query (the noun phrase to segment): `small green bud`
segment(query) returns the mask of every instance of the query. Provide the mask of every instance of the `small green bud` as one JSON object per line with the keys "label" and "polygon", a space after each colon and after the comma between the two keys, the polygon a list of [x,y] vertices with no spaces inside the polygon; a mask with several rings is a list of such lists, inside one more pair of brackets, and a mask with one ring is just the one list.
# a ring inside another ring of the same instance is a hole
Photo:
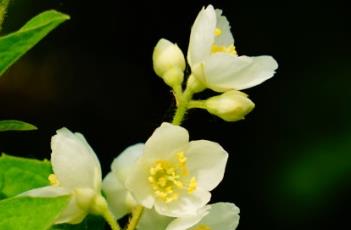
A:
{"label": "small green bud", "polygon": [[175,44],[165,39],[160,39],[156,45],[153,52],[153,66],[156,73],[159,77],[163,78],[166,83],[172,87],[176,84],[181,84],[183,80],[183,72],[185,69],[186,64],[184,56],[182,52],[179,47]]}
{"label": "small green bud", "polygon": [[205,105],[208,112],[221,118],[226,121],[237,121],[243,119],[248,113],[252,111],[255,106],[253,102],[249,99],[247,94],[234,90],[230,90],[218,96],[211,97],[205,101]]}

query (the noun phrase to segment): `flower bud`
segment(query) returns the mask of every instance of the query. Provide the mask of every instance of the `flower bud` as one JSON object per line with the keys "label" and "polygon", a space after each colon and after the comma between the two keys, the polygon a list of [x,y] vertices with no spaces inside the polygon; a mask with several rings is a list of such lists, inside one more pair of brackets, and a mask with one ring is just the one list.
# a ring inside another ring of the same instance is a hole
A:
{"label": "flower bud", "polygon": [[206,108],[208,112],[221,118],[226,121],[237,121],[243,119],[248,113],[252,111],[255,106],[253,102],[248,98],[246,94],[236,90],[232,90],[224,93],[218,96],[211,97],[205,101]]}
{"label": "flower bud", "polygon": [[182,52],[177,45],[165,39],[160,39],[156,45],[154,49],[153,56],[153,66],[155,71],[157,75],[164,79],[164,80],[168,85],[173,86],[176,84],[180,84],[183,80],[183,72],[186,65],[184,56]]}

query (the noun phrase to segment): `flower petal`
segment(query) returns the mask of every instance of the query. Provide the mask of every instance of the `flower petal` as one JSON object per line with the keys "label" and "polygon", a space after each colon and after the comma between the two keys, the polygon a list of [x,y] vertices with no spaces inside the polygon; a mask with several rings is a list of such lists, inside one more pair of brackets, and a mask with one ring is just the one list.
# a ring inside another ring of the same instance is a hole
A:
{"label": "flower petal", "polygon": [[196,214],[188,216],[177,218],[170,223],[167,227],[166,230],[185,230],[190,228],[196,224],[201,221],[202,218],[208,214],[208,210],[210,207],[211,206],[206,206],[204,207],[199,209]]}
{"label": "flower petal", "polygon": [[228,153],[217,143],[205,140],[200,140],[196,141],[192,141],[190,142],[188,150],[186,151],[186,155],[188,159],[187,163],[191,176],[195,176],[198,186],[199,187],[208,191],[210,191],[214,188],[220,183],[223,178],[226,164],[228,157]]}
{"label": "flower petal", "polygon": [[144,163],[140,161],[140,163],[138,162],[137,166],[134,167],[132,172],[128,178],[127,179],[125,183],[126,188],[130,191],[137,202],[147,208],[152,208],[152,205],[153,207],[155,201],[153,196],[153,192],[148,180],[149,172],[149,168],[141,163]]}
{"label": "flower petal", "polygon": [[140,143],[138,143],[127,148],[116,158],[113,161],[111,165],[112,172],[114,172],[118,177],[120,181],[124,184],[126,180],[126,179],[130,174],[138,159],[141,155],[143,152],[144,148],[144,144]]}
{"label": "flower petal", "polygon": [[167,226],[173,219],[173,218],[165,216],[160,215],[157,213],[156,213],[154,209],[144,209],[143,213],[138,225],[137,229],[140,230],[165,230]]}
{"label": "flower petal", "polygon": [[61,187],[55,186],[44,186],[46,187],[37,188],[27,191],[23,193],[19,194],[19,196],[40,197],[54,197],[68,195],[70,194],[70,191]]}
{"label": "flower petal", "polygon": [[85,139],[81,134],[77,133],[74,134],[66,128],[59,129],[56,135],[52,137],[51,146],[52,150],[51,159],[53,170],[58,179],[59,183],[64,187],[72,189],[79,187],[84,187],[91,188],[95,190],[99,190],[101,185],[101,171],[100,164],[96,155]]}
{"label": "flower petal", "polygon": [[277,62],[270,56],[263,56],[253,57],[243,56],[237,57],[233,56],[223,53],[217,53],[212,55],[205,60],[204,69],[207,86],[213,90],[219,92],[223,92],[230,89],[240,90],[252,87],[260,84],[274,75],[275,71],[278,67]]}
{"label": "flower petal", "polygon": [[220,202],[218,203],[212,204],[208,214],[199,222],[199,225],[203,224],[204,225],[209,226],[210,229],[232,230],[236,229],[239,223],[239,208],[232,203]]}
{"label": "flower petal", "polygon": [[87,210],[81,209],[78,205],[75,196],[72,196],[67,206],[60,214],[56,219],[55,222],[55,224],[67,223],[73,224],[77,224],[83,221],[87,214]]}
{"label": "flower petal", "polygon": [[109,172],[103,181],[102,188],[106,196],[106,199],[112,212],[116,219],[118,219],[131,212],[132,206],[133,208],[136,204],[133,198],[129,192],[126,188],[124,184],[124,181],[121,181],[117,175],[113,172]]}
{"label": "flower petal", "polygon": [[217,23],[216,27],[220,29],[221,30],[221,34],[220,35],[215,37],[215,44],[220,45],[226,46],[234,44],[234,39],[232,34],[230,30],[230,25],[226,17],[224,16],[222,16],[222,10],[216,9],[216,13]]}
{"label": "flower petal", "polygon": [[155,205],[155,209],[159,214],[168,216],[173,217],[182,217],[195,214],[199,208],[203,207],[204,206],[209,202],[211,195],[209,192],[204,190],[200,188],[196,189],[193,193],[189,194],[185,192],[182,195],[181,193],[178,199],[172,202],[168,203],[166,203],[162,201],[156,200]]}
{"label": "flower petal", "polygon": [[187,58],[190,65],[193,69],[193,66],[200,62],[208,56],[210,55],[211,47],[214,41],[214,33],[216,26],[216,14],[214,9],[212,5],[209,5],[206,9],[202,8],[195,20],[195,21],[192,27],[191,32],[189,43]]}
{"label": "flower petal", "polygon": [[145,144],[144,153],[139,159],[142,161],[152,162],[152,164],[155,160],[166,159],[171,158],[177,152],[182,150],[187,147],[189,139],[189,135],[186,129],[179,126],[173,125],[169,123],[163,122],[161,126],[156,129],[152,135]]}

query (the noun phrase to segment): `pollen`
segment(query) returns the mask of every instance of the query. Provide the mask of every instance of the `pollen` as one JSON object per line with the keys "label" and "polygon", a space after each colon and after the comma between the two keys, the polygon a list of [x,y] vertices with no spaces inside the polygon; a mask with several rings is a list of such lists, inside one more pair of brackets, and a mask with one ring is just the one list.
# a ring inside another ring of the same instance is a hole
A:
{"label": "pollen", "polygon": [[217,37],[221,35],[222,34],[222,30],[220,28],[216,27],[214,31],[214,35]]}
{"label": "pollen", "polygon": [[192,177],[189,184],[188,189],[188,193],[191,193],[195,191],[197,187],[197,182],[195,178],[196,177]]}
{"label": "pollen", "polygon": [[193,230],[212,230],[209,226],[204,224],[199,224],[201,225],[197,225],[194,229],[193,227]]}
{"label": "pollen", "polygon": [[54,174],[50,174],[48,177],[48,179],[51,185],[54,186],[58,186],[60,184],[58,179],[56,175]]}
{"label": "pollen", "polygon": [[211,53],[220,53],[218,52],[226,53],[231,55],[236,56],[237,54],[235,47],[233,44],[226,46],[224,46],[213,44],[211,48]]}
{"label": "pollen", "polygon": [[172,202],[178,199],[182,191],[188,192],[189,194],[196,190],[197,186],[197,182],[195,177],[189,177],[189,170],[187,166],[187,159],[184,152],[179,152],[175,154],[175,158],[173,161],[163,160],[159,160],[155,161],[153,165],[149,169],[148,181],[150,184],[156,198],[166,203]]}

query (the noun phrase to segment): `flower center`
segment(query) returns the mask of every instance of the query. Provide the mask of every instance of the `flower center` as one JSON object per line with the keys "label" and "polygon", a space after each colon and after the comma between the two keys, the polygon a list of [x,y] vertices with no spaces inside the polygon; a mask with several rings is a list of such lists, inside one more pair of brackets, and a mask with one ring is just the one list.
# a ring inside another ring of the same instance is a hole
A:
{"label": "flower center", "polygon": [[180,192],[184,190],[190,194],[196,190],[197,186],[197,182],[195,177],[189,177],[189,171],[186,164],[187,160],[188,159],[184,156],[184,152],[180,152],[176,154],[176,161],[172,162],[165,160],[157,160],[149,170],[149,175],[148,180],[153,190],[156,197],[165,202],[168,203],[178,199]]}
{"label": "flower center", "polygon": [[211,228],[207,225],[201,224],[199,225],[192,229],[195,230],[211,230]]}
{"label": "flower center", "polygon": [[56,175],[54,174],[50,174],[48,177],[48,178],[50,185],[54,186],[58,186],[60,184],[58,179]]}

